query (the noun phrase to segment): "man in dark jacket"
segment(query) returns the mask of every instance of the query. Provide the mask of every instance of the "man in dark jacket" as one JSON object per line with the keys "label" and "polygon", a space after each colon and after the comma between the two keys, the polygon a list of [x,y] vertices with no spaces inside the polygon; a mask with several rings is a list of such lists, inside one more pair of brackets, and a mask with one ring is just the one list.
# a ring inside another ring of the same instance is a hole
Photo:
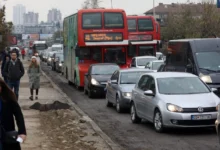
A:
{"label": "man in dark jacket", "polygon": [[15,94],[16,94],[17,99],[18,101],[19,96],[19,92],[20,80],[21,78],[24,74],[24,68],[22,63],[20,59],[17,58],[17,53],[16,51],[12,51],[11,54],[11,60],[8,62],[6,64],[4,68],[4,72],[3,74],[7,77],[8,81],[8,84],[11,89],[13,89]]}

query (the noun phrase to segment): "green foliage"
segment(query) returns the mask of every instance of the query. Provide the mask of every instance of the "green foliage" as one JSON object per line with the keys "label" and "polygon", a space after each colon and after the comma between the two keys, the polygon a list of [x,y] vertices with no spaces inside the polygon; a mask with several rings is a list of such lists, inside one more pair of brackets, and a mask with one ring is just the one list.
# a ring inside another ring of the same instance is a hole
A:
{"label": "green foliage", "polygon": [[220,15],[214,1],[212,0],[205,0],[200,4],[194,5],[196,4],[192,4],[192,6],[185,4],[180,5],[179,12],[171,13],[170,13],[165,21],[166,22],[166,26],[161,28],[161,33],[164,41],[165,40],[177,39],[188,38],[205,38],[209,37],[214,34],[216,35],[220,34],[220,25],[219,27],[220,19]]}
{"label": "green foliage", "polygon": [[13,26],[12,22],[6,22],[5,17],[5,7],[4,7],[0,9],[0,34],[2,37],[2,42],[0,42],[0,51],[4,50],[5,48],[5,47],[9,46],[8,39],[8,35],[10,35],[12,30]]}

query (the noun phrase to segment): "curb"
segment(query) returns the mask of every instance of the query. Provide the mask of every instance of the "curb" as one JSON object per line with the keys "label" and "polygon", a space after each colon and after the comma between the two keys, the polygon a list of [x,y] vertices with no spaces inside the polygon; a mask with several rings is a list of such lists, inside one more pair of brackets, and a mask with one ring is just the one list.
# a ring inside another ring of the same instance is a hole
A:
{"label": "curb", "polygon": [[45,76],[48,81],[52,84],[53,88],[57,90],[67,101],[77,112],[77,113],[89,122],[93,129],[104,141],[109,147],[112,150],[122,150],[122,147],[112,141],[109,136],[107,136],[93,120],[77,106],[63,91],[54,83],[48,75],[46,75],[46,74],[42,69],[41,72],[42,70],[42,75]]}

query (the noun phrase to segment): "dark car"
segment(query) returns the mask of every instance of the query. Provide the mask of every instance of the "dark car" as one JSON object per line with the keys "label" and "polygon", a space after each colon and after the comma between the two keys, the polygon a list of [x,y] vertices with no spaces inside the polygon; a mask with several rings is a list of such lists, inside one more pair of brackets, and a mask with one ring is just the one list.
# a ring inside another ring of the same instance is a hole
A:
{"label": "dark car", "polygon": [[88,71],[89,72],[85,74],[84,81],[84,91],[86,95],[87,93],[90,98],[91,98],[95,96],[96,95],[105,95],[105,90],[107,82],[115,71],[120,69],[120,68],[117,64],[109,63],[100,63],[96,64],[92,64],[89,69]]}
{"label": "dark car", "polygon": [[62,55],[60,56],[59,56],[56,62],[56,69],[55,70],[60,73],[63,73],[63,69],[62,69],[64,61],[64,56]]}
{"label": "dark car", "polygon": [[53,58],[51,62],[51,66],[53,71],[56,71],[56,62],[58,61],[59,57],[63,56],[63,52],[58,51],[54,53],[52,57]]}

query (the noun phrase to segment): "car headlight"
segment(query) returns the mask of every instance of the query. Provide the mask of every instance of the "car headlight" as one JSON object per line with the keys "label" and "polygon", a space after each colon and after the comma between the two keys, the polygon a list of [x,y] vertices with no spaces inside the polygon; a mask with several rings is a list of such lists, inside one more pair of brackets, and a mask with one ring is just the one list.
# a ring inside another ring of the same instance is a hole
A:
{"label": "car headlight", "polygon": [[91,82],[93,85],[99,85],[99,82],[97,81],[93,78],[92,77]]}
{"label": "car headlight", "polygon": [[49,61],[51,61],[51,58],[48,58]]}
{"label": "car headlight", "polygon": [[62,63],[59,63],[59,66],[62,66]]}
{"label": "car headlight", "polygon": [[127,97],[130,98],[131,97],[131,93],[129,92],[125,92],[121,94],[123,94],[123,97]]}
{"label": "car headlight", "polygon": [[168,111],[175,112],[182,112],[184,110],[180,107],[172,104],[167,104],[167,107]]}
{"label": "car headlight", "polygon": [[210,76],[208,75],[202,75],[201,73],[200,78],[201,80],[206,83],[212,83],[212,80]]}

